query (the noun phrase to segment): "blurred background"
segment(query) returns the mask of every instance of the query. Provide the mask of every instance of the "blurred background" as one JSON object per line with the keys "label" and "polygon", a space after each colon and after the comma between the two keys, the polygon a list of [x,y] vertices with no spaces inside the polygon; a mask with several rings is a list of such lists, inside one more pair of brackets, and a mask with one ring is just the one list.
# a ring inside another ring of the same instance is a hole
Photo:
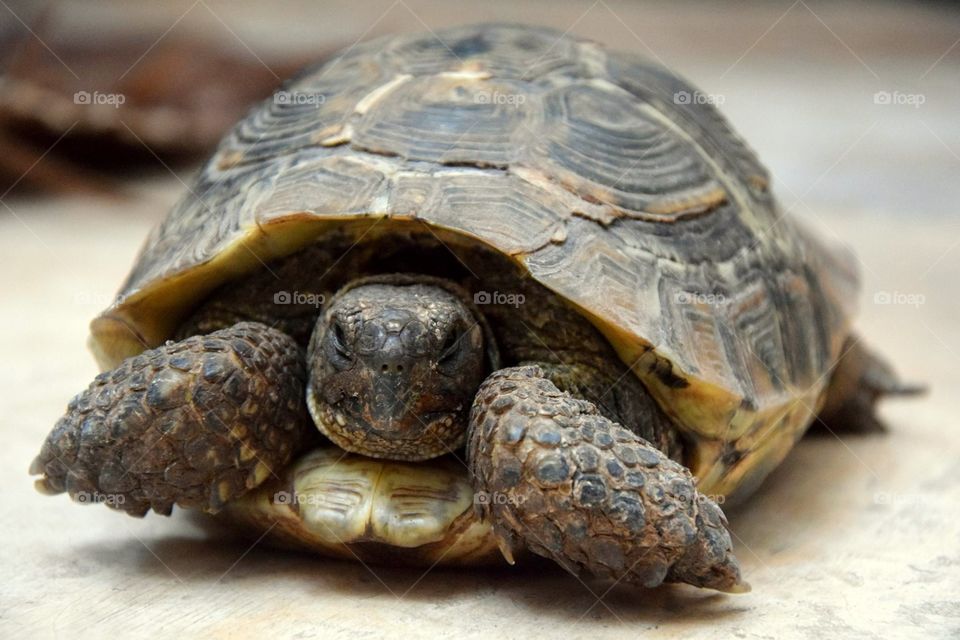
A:
{"label": "blurred background", "polygon": [[[937,638],[960,626],[960,488],[954,467],[960,452],[958,433],[960,222],[960,11],[950,2],[648,2],[612,0],[324,1],[173,0],[160,3],[91,0],[51,2],[0,0],[0,350],[7,366],[0,368],[1,484],[13,491],[0,505],[0,559],[11,580],[0,587],[0,629],[64,634],[199,629],[214,636],[254,637],[269,629],[307,636],[387,632],[398,624],[413,637],[535,632],[544,618],[594,636],[639,631],[669,635],[863,635],[885,628]],[[887,437],[819,437],[806,439],[752,501],[729,516],[754,594],[731,599],[668,589],[649,593],[591,591],[557,573],[376,571],[219,542],[186,518],[131,520],[103,509],[84,509],[33,494],[26,466],[67,402],[97,371],[84,347],[89,319],[110,304],[144,237],[186,190],[192,175],[226,130],[301,65],[373,37],[481,21],[512,21],[545,25],[647,56],[688,77],[727,116],[768,167],[782,206],[859,255],[863,281],[861,332],[909,378],[932,385],[924,400],[892,403],[883,411],[893,430]]]}

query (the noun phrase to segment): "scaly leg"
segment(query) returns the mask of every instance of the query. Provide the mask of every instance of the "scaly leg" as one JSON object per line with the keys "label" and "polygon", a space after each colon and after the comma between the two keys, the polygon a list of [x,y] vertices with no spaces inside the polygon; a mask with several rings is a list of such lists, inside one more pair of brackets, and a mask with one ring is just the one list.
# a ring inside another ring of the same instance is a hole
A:
{"label": "scaly leg", "polygon": [[255,487],[288,462],[312,427],[304,403],[305,366],[302,351],[290,336],[261,324],[245,322],[205,335],[172,342],[125,360],[117,369],[99,375],[88,388],[72,400],[31,466],[31,473],[44,475],[37,483],[38,489],[48,493],[68,492],[76,501],[100,502],[140,517],[152,507],[157,513],[170,514],[173,504],[214,512],[230,500]]}
{"label": "scaly leg", "polygon": [[594,404],[560,391],[539,366],[520,366],[497,371],[484,382],[473,404],[468,441],[468,460],[483,517],[490,517],[508,560],[513,551],[523,546],[556,562],[576,575],[584,574],[651,587],[667,582],[682,582],[729,592],[742,592],[750,588],[741,578],[723,513],[713,501],[697,492],[691,473],[631,431],[599,414]]}

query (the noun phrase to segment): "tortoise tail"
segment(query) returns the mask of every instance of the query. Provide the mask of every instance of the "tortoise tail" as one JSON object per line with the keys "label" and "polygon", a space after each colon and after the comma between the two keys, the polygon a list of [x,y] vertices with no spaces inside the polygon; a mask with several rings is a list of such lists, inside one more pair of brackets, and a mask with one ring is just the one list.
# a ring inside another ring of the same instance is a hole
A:
{"label": "tortoise tail", "polygon": [[855,335],[847,339],[841,352],[841,356],[834,370],[815,424],[832,431],[867,433],[872,432],[883,432],[888,429],[877,414],[877,404],[880,399],[889,396],[911,396],[926,393],[926,385],[902,382],[893,369],[884,359],[873,352]]}

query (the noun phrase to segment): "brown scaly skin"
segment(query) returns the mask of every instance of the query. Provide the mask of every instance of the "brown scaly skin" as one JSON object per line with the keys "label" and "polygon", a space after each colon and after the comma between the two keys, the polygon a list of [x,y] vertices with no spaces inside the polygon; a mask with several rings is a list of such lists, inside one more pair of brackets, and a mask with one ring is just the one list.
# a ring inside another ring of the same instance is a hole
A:
{"label": "brown scaly skin", "polygon": [[[379,276],[345,285],[316,318],[307,355],[289,331],[303,339],[306,312],[288,308],[278,315],[285,332],[242,319],[268,317],[269,283],[252,283],[248,292],[259,292],[249,305],[212,301],[186,322],[180,333],[213,331],[137,355],[98,379],[72,403],[48,439],[32,470],[43,474],[42,490],[109,498],[108,504],[140,516],[150,509],[169,514],[173,504],[212,511],[261,483],[274,470],[286,465],[312,428],[303,408],[308,405],[317,427],[342,448],[369,456],[414,460],[437,456],[461,446],[469,438],[468,456],[476,491],[493,499],[481,508],[502,537],[505,554],[525,546],[574,572],[649,586],[676,580],[727,591],[744,590],[720,508],[696,492],[691,474],[678,462],[683,451],[673,425],[591,325],[575,312],[531,290],[524,310],[487,307],[482,315],[459,286],[429,277]],[[496,357],[488,336],[488,318],[503,346],[508,365],[534,361],[541,365],[504,368],[483,381]]]}
{"label": "brown scaly skin", "polygon": [[612,373],[584,363],[558,363],[551,361],[525,361],[521,364],[532,364],[540,367],[546,377],[559,389],[575,397],[591,402],[600,414],[612,421],[624,426],[674,461],[682,461],[682,443],[671,419],[664,413],[635,376],[628,372],[612,368]]}
{"label": "brown scaly skin", "polygon": [[75,500],[102,502],[140,517],[150,509],[168,515],[174,504],[212,512],[256,486],[287,464],[311,428],[303,403],[305,376],[301,348],[289,337],[260,323],[238,323],[230,328],[168,344],[128,359],[118,369],[99,375],[88,389],[73,399],[31,466],[31,472],[44,474],[37,487],[48,493],[68,492]]}
{"label": "brown scaly skin", "polygon": [[318,428],[339,447],[371,457],[413,461],[429,459],[461,448],[466,438],[466,420],[475,392],[484,377],[483,327],[462,301],[463,296],[430,283],[395,277],[362,280],[341,291],[317,323],[309,348],[308,406]]}
{"label": "brown scaly skin", "polygon": [[650,587],[666,582],[682,582],[729,592],[745,592],[749,587],[742,581],[723,514],[713,501],[697,492],[690,472],[629,430],[599,414],[593,404],[560,391],[537,365],[503,369],[490,376],[479,390],[471,415],[468,458],[483,515],[492,519],[508,558],[516,548],[525,547],[560,564],[575,575],[583,574]]}

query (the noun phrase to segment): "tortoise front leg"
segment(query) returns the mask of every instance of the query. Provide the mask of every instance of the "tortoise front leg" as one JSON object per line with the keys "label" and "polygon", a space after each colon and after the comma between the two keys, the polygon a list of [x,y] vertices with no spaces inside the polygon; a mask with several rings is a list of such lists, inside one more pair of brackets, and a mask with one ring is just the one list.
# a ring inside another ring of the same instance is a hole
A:
{"label": "tortoise front leg", "polygon": [[142,516],[152,507],[157,513],[170,514],[173,504],[212,512],[261,483],[289,461],[305,435],[312,431],[304,400],[305,362],[300,348],[290,336],[259,323],[242,322],[207,335],[195,336],[161,346],[125,360],[117,369],[99,375],[86,390],[74,398],[50,434],[29,471],[43,475],[36,487],[46,493],[68,492],[75,500],[104,503],[133,515]]}
{"label": "tortoise front leg", "polygon": [[742,581],[723,513],[714,502],[696,491],[694,478],[684,466],[673,461],[643,439],[600,414],[593,404],[560,391],[539,366],[520,366],[496,371],[483,383],[472,408],[467,457],[482,514],[491,519],[506,556],[522,546],[555,561],[575,575],[584,574],[651,587],[667,582],[682,582],[729,592],[748,591],[748,585]]}

